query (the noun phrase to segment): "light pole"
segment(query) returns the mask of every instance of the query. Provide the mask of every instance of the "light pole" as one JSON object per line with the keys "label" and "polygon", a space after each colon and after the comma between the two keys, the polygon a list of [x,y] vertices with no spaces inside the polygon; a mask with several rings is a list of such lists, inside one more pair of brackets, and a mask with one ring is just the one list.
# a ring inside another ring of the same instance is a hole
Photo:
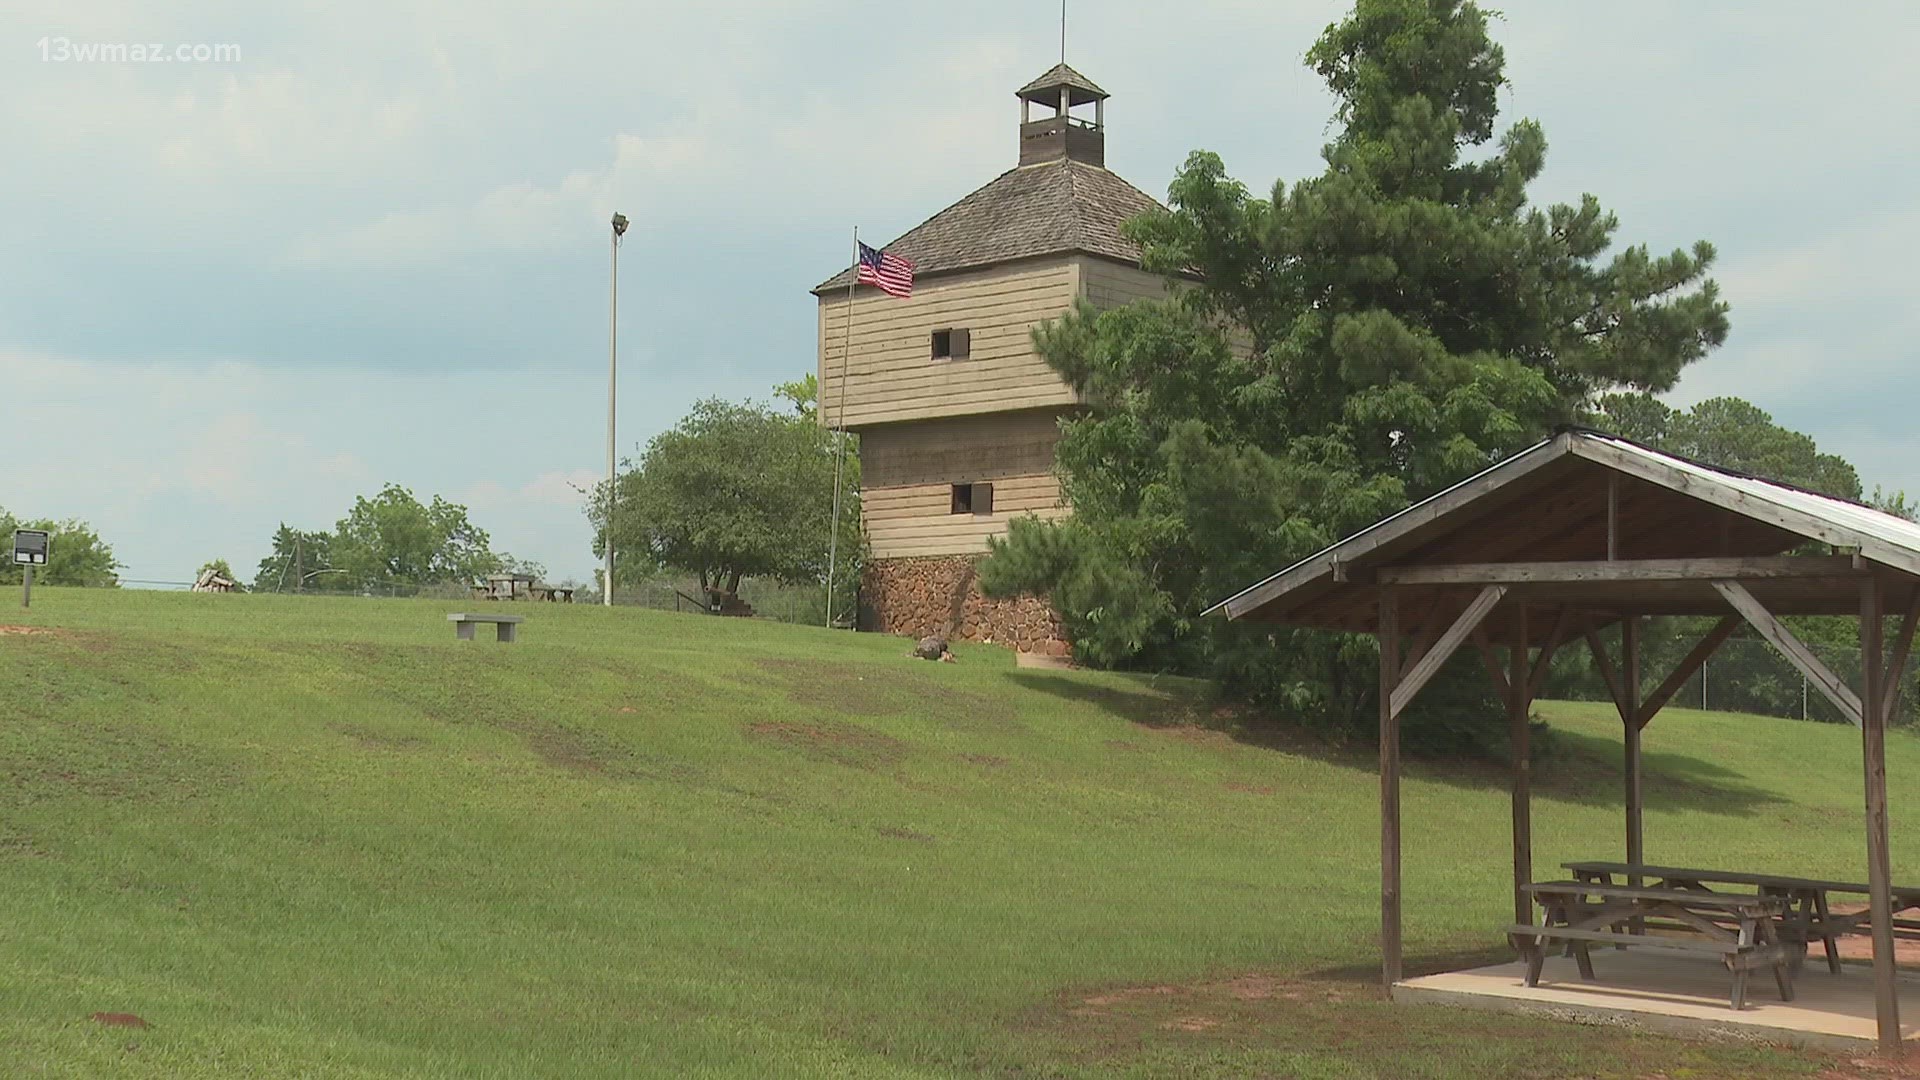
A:
{"label": "light pole", "polygon": [[614,510],[617,496],[616,453],[617,320],[618,258],[622,237],[630,222],[625,215],[615,212],[612,217],[612,258],[610,282],[610,339],[607,441],[607,501],[605,523],[603,594],[604,605],[610,608],[613,604],[614,560]]}

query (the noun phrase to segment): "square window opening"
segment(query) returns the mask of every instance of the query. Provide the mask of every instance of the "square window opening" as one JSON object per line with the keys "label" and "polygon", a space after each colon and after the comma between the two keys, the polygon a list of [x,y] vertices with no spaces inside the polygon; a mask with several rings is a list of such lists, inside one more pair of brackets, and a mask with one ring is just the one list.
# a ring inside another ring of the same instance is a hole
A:
{"label": "square window opening", "polygon": [[970,357],[970,331],[965,328],[945,328],[932,331],[930,353],[933,360],[963,360]]}
{"label": "square window opening", "polygon": [[951,505],[950,512],[955,515],[970,514],[976,516],[985,516],[993,514],[993,484],[986,482],[975,482],[964,484],[954,484],[951,488]]}

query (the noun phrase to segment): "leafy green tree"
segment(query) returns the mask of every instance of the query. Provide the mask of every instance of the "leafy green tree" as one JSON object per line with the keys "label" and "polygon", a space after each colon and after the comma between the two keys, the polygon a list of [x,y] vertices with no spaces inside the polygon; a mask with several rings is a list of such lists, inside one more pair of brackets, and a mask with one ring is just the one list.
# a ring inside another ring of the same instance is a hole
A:
{"label": "leafy green tree", "polygon": [[808,373],[802,379],[780,384],[775,387],[776,397],[791,404],[797,415],[810,421],[818,419],[818,397],[819,389],[817,376],[813,373]]}
{"label": "leafy green tree", "polygon": [[520,574],[532,577],[537,582],[544,581],[547,573],[545,565],[535,560],[522,558],[506,552],[497,554],[497,566],[490,572]]}
{"label": "leafy green tree", "polygon": [[1596,419],[1607,429],[1666,452],[1715,466],[1784,482],[1840,498],[1858,501],[1862,496],[1862,485],[1855,467],[1838,455],[1820,452],[1811,436],[1776,425],[1771,415],[1746,400],[1726,396],[1705,400],[1684,411],[1672,409],[1648,394],[1613,394],[1599,398]]}
{"label": "leafy green tree", "polygon": [[358,589],[410,588],[436,584],[472,582],[497,569],[500,559],[490,551],[488,534],[469,521],[466,507],[435,496],[431,503],[422,504],[408,489],[390,483],[372,498],[358,497],[348,516],[339,521],[330,545],[330,557],[351,584]]}
{"label": "leafy green tree", "polygon": [[1306,58],[1337,96],[1339,132],[1324,149],[1325,172],[1255,198],[1211,152],[1192,153],[1169,190],[1170,209],[1129,223],[1147,266],[1180,284],[1176,298],[1099,312],[1085,306],[1035,335],[1040,352],[1093,407],[1065,424],[1057,458],[1074,516],[1061,524],[1021,523],[985,562],[980,579],[989,592],[1049,594],[1084,653],[1097,661],[1215,672],[1243,691],[1298,716],[1366,727],[1374,691],[1371,641],[1342,635],[1248,630],[1197,617],[1204,607],[1349,532],[1526,446],[1608,390],[1663,391],[1728,333],[1727,311],[1707,273],[1715,254],[1707,243],[1657,257],[1641,246],[1616,248],[1617,219],[1589,195],[1576,205],[1530,206],[1526,188],[1544,168],[1547,142],[1538,124],[1523,120],[1495,136],[1495,102],[1505,60],[1478,5],[1460,0],[1359,0],[1349,16],[1328,29]]}
{"label": "leafy green tree", "polygon": [[51,519],[17,520],[4,508],[0,508],[0,543],[5,545],[5,562],[0,564],[0,584],[21,584],[24,568],[12,563],[12,542],[15,529],[41,530],[51,533],[48,564],[35,568],[35,583],[52,586],[119,587],[118,570],[122,568],[111,548],[90,525],[76,519],[57,521]]}
{"label": "leafy green tree", "polygon": [[[797,413],[783,413],[758,404],[702,400],[676,427],[653,438],[637,463],[629,462],[619,475],[613,522],[617,574],[629,581],[663,568],[694,574],[712,602],[737,596],[741,581],[754,576],[792,584],[824,583],[833,517],[836,437],[810,416],[810,401],[789,395]],[[841,476],[840,564],[835,575],[848,598],[860,567],[859,471],[857,454],[849,450]],[[603,483],[589,506],[596,556],[605,551],[607,490]]]}

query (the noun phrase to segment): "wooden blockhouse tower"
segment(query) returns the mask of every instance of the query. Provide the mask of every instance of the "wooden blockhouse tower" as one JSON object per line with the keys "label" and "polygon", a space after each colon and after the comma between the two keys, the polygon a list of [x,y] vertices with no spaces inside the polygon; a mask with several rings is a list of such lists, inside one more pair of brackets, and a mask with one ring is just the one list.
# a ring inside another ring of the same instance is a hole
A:
{"label": "wooden blockhouse tower", "polygon": [[992,601],[978,594],[973,565],[1016,515],[1066,515],[1053,467],[1059,420],[1082,406],[1075,393],[1036,353],[1031,332],[1083,300],[1106,307],[1166,294],[1162,279],[1139,268],[1139,249],[1121,235],[1122,223],[1160,204],[1104,167],[1106,91],[1062,63],[1016,91],[1021,110],[1017,165],[885,246],[917,267],[912,297],[899,300],[863,284],[849,296],[847,270],[816,286],[821,420],[859,435],[863,474],[862,506],[872,557],[862,584],[862,628],[914,635],[934,633],[1056,653],[1065,651],[1056,616],[1038,600]]}

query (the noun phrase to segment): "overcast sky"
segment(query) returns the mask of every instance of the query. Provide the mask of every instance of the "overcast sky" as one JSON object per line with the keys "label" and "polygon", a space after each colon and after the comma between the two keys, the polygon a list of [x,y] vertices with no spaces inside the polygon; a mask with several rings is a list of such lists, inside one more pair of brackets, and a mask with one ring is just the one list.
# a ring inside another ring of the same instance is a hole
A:
{"label": "overcast sky", "polygon": [[[544,4],[507,13],[469,2],[299,5],[12,0],[0,12],[0,456],[0,505],[24,516],[84,517],[104,531],[134,579],[180,581],[217,555],[249,578],[278,522],[323,529],[387,480],[467,503],[499,548],[544,562],[555,577],[589,578],[593,562],[578,490],[604,471],[608,216],[617,209],[634,219],[622,260],[620,444],[628,454],[702,396],[757,397],[814,366],[814,284],[845,264],[850,226],[882,240],[897,234],[1013,164],[1017,87],[1058,58],[1057,12],[1028,0],[938,5],[804,0]],[[1920,11],[1907,0],[1845,3],[1526,0],[1495,26],[1509,57],[1504,119],[1540,119],[1552,146],[1539,202],[1595,194],[1623,220],[1622,239],[1664,250],[1704,237],[1717,245],[1734,328],[1728,345],[1685,375],[1675,402],[1733,392],[1857,462],[1867,483],[1920,492],[1920,444],[1909,421],[1919,389],[1920,251]],[[1332,102],[1299,57],[1345,5],[1335,0],[1073,0],[1068,60],[1108,90],[1108,166],[1155,195],[1190,149],[1212,149],[1255,191],[1317,171]],[[186,62],[83,62],[77,52],[97,43],[188,46]],[[239,60],[192,62],[195,45],[239,47]]]}

